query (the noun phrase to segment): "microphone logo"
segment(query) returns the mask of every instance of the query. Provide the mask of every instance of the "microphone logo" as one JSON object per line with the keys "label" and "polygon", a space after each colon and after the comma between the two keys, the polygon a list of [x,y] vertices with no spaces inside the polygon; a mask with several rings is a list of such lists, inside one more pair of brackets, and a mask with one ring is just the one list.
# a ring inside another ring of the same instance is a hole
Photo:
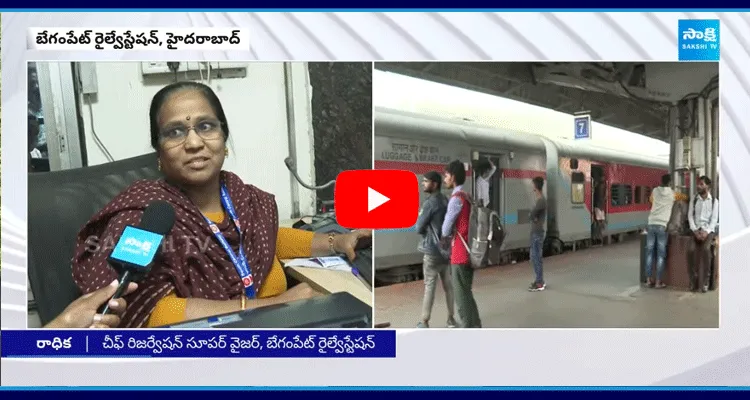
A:
{"label": "microphone logo", "polygon": [[[138,226],[129,225],[125,227],[119,240],[109,257],[108,261],[120,274],[119,284],[112,298],[121,298],[129,283],[141,279],[150,271],[150,267],[165,237],[173,228],[175,220],[175,212],[173,206],[164,201],[155,201],[146,206]],[[106,315],[110,308],[107,303],[101,313]]]}
{"label": "microphone logo", "polygon": [[112,258],[126,263],[143,267],[147,267],[153,260],[157,252],[159,246],[162,242],[164,237],[162,235],[144,230],[131,226],[127,226],[115,247],[111,255]]}
{"label": "microphone logo", "polygon": [[[140,241],[133,237],[129,237],[125,239],[125,245],[131,246],[136,249],[140,249],[140,252],[144,254],[148,254],[152,247],[153,243],[149,241]],[[131,251],[130,249],[126,249],[127,251]]]}

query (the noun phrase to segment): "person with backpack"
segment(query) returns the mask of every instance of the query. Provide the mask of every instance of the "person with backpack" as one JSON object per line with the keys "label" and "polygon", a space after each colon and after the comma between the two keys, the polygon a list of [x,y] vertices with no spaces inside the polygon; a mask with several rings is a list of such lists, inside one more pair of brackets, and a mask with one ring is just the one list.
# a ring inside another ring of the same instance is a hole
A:
{"label": "person with backpack", "polygon": [[422,306],[422,320],[417,324],[417,328],[429,328],[429,323],[434,302],[435,292],[438,278],[440,279],[445,295],[448,314],[447,328],[456,328],[456,323],[454,317],[454,291],[452,283],[450,265],[450,250],[442,247],[440,241],[442,226],[449,201],[441,191],[441,184],[442,178],[438,172],[431,171],[424,174],[422,182],[423,189],[428,195],[420,210],[418,218],[415,226],[416,230],[422,237],[417,250],[423,254],[423,270],[425,290]]}
{"label": "person with backpack", "polygon": [[[648,287],[662,288],[666,287],[662,280],[667,252],[668,237],[667,226],[670,219],[675,198],[675,194],[673,190],[670,186],[672,177],[668,174],[664,174],[661,179],[661,186],[654,189],[651,195],[651,199],[652,205],[648,220],[646,244],[646,252],[645,267],[646,283]],[[653,279],[652,275],[654,260],[654,250],[656,250],[656,280]]]}
{"label": "person with backpack", "polygon": [[547,206],[546,198],[543,193],[544,178],[540,177],[536,177],[532,179],[535,202],[530,213],[531,228],[530,249],[530,256],[535,276],[534,282],[530,285],[528,290],[533,292],[545,290],[546,284],[543,278],[543,244],[545,239]]}
{"label": "person with backpack", "polygon": [[442,227],[442,242],[450,241],[451,253],[451,269],[456,303],[463,328],[481,328],[481,320],[479,316],[478,308],[472,290],[474,271],[470,261],[469,251],[466,244],[469,243],[469,231],[472,203],[468,194],[463,189],[466,177],[466,171],[463,162],[456,160],[450,163],[445,167],[444,182],[447,188],[454,189],[448,203],[446,214]]}
{"label": "person with backpack", "polygon": [[711,180],[706,176],[701,176],[698,180],[696,187],[698,194],[689,202],[688,221],[693,236],[693,240],[688,248],[688,260],[691,284],[689,288],[693,291],[699,290],[704,293],[708,291],[711,256],[711,245],[716,235],[718,220],[719,208],[718,199],[714,199],[710,192]]}

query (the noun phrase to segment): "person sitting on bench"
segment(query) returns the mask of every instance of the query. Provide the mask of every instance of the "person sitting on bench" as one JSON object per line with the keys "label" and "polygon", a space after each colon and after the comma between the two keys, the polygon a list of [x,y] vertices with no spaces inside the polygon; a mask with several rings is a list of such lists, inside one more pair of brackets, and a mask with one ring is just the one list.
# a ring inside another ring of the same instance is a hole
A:
{"label": "person sitting on bench", "polygon": [[710,192],[711,180],[706,176],[701,176],[698,180],[696,188],[699,193],[689,202],[688,221],[694,239],[688,247],[688,259],[690,278],[690,290],[695,291],[700,290],[704,293],[708,291],[709,277],[711,261],[711,246],[715,237],[719,210],[718,199],[713,198]]}

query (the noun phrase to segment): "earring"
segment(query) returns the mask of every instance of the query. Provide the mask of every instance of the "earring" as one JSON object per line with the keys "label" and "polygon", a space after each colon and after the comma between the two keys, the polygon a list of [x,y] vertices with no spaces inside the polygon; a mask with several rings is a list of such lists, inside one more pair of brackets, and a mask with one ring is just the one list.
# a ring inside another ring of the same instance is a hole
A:
{"label": "earring", "polygon": [[159,158],[157,161],[157,167],[160,172],[162,168],[161,161]]}
{"label": "earring", "polygon": [[228,158],[229,152],[228,153],[228,148],[225,147],[225,158]]}

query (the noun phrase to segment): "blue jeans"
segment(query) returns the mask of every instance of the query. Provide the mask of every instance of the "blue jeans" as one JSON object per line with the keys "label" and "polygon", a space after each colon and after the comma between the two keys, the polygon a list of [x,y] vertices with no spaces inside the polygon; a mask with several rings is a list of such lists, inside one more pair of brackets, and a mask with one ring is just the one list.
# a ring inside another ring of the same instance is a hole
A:
{"label": "blue jeans", "polygon": [[544,283],[543,276],[543,244],[545,235],[544,232],[531,232],[530,251],[530,256],[533,267],[535,274],[535,279],[534,283]]}
{"label": "blue jeans", "polygon": [[656,248],[656,258],[657,280],[661,281],[664,271],[668,240],[668,234],[666,230],[666,227],[658,225],[648,225],[647,230],[646,252],[645,269],[646,277],[650,279],[652,276],[652,271],[654,260],[654,251]]}

